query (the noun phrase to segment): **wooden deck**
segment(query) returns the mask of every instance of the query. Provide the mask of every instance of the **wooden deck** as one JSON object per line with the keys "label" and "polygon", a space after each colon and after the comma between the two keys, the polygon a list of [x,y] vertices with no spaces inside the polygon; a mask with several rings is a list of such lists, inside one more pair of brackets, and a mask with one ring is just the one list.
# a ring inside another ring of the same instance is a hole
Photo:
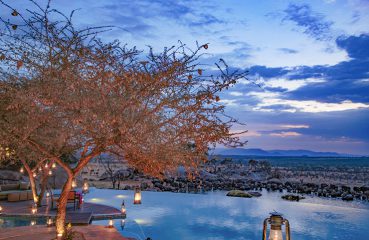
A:
{"label": "wooden deck", "polygon": [[[123,218],[127,217],[117,209],[109,206],[98,204],[86,202],[82,204],[80,209],[74,210],[73,205],[68,205],[67,210],[67,222],[69,222],[73,225],[85,225],[89,224],[93,220],[97,220],[117,218]],[[15,216],[35,218],[40,217],[56,217],[56,209],[51,209],[51,204],[47,198],[38,209],[36,214],[31,214],[31,207],[34,201],[27,201],[13,202],[1,201],[0,204],[3,208],[2,216]]]}

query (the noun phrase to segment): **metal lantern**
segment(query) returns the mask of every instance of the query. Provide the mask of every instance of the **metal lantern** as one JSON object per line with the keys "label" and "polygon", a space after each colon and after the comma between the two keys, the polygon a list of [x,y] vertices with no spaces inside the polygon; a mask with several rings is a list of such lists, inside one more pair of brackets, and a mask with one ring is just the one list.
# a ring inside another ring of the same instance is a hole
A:
{"label": "metal lantern", "polygon": [[108,223],[108,227],[111,228],[115,227],[114,226],[114,220],[112,219],[110,219]]}
{"label": "metal lantern", "polygon": [[54,161],[52,164],[52,168],[55,169],[56,167],[56,163]]}
{"label": "metal lantern", "polygon": [[47,226],[47,227],[51,227],[53,225],[53,221],[52,217],[48,217],[47,220],[47,224],[46,222]]}
{"label": "metal lantern", "polygon": [[137,204],[141,204],[141,192],[140,188],[136,188],[134,194],[134,202],[132,203]]}
{"label": "metal lantern", "polygon": [[46,162],[44,167],[47,168],[49,167],[48,162]]}
{"label": "metal lantern", "polygon": [[34,203],[32,206],[31,210],[32,214],[36,214],[37,212],[37,203]]}
{"label": "metal lantern", "polygon": [[42,167],[41,166],[38,168],[39,172],[43,171],[42,170]]}
{"label": "metal lantern", "polygon": [[82,191],[84,193],[88,193],[89,191],[89,185],[87,179],[85,179],[83,184]]}
{"label": "metal lantern", "polygon": [[49,170],[48,173],[49,177],[50,176],[53,174],[52,170]]}
{"label": "metal lantern", "polygon": [[20,173],[24,174],[22,173],[24,173],[24,168],[22,166],[20,169]]}
{"label": "metal lantern", "polygon": [[124,200],[123,199],[121,206],[121,212],[122,214],[126,214],[126,209]]}
{"label": "metal lantern", "polygon": [[76,188],[77,187],[77,183],[75,178],[73,178],[72,183],[72,188]]}
{"label": "metal lantern", "polygon": [[36,172],[33,172],[33,177],[35,178],[37,176]]}
{"label": "metal lantern", "polygon": [[272,212],[271,214],[270,212],[270,217],[265,219],[264,221],[263,230],[263,240],[267,240],[267,225],[270,224],[270,231],[269,235],[268,240],[284,240],[282,232],[282,225],[285,225],[285,232],[286,230],[285,236],[285,240],[289,240],[291,239],[290,234],[290,227],[289,222],[288,220],[283,218],[282,214],[277,212]]}

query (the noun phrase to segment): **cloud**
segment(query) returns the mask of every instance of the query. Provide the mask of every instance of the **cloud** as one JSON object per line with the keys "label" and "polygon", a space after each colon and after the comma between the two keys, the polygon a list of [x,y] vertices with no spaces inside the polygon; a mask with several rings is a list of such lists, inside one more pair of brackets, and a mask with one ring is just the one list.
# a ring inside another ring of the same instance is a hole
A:
{"label": "cloud", "polygon": [[282,131],[283,132],[272,133],[268,134],[271,136],[278,137],[296,137],[301,135],[300,133],[289,131],[288,132]]}
{"label": "cloud", "polygon": [[329,40],[332,38],[330,33],[333,22],[329,21],[325,19],[324,15],[320,14],[314,12],[309,5],[305,4],[297,5],[299,4],[289,4],[287,8],[284,11],[285,15],[282,21],[289,21],[295,23],[298,27],[302,28],[304,33],[313,38],[317,40]]}
{"label": "cloud", "polygon": [[339,103],[332,103],[320,102],[312,100],[308,101],[290,100],[283,99],[277,98],[268,98],[260,100],[262,101],[256,105],[252,110],[259,111],[272,111],[276,109],[280,111],[295,112],[299,111],[302,112],[312,113],[331,112],[353,110],[358,109],[369,108],[369,104],[359,103],[355,103],[349,100],[343,101]]}
{"label": "cloud", "polygon": [[281,125],[282,128],[293,129],[307,129],[311,127],[308,125],[301,124],[301,125],[285,124],[286,125]]}

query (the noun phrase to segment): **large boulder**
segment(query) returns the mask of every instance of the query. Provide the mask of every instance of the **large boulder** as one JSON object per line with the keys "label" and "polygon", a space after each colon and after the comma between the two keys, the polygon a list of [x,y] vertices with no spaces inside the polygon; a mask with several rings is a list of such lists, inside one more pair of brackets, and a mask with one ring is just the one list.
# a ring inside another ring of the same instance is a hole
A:
{"label": "large boulder", "polygon": [[232,190],[228,192],[226,196],[235,197],[250,198],[253,196],[250,193],[239,190]]}

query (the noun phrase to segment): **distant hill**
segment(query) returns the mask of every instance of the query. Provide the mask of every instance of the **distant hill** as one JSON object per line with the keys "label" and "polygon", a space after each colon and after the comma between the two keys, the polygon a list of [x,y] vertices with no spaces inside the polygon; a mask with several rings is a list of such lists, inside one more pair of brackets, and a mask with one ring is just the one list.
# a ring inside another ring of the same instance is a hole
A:
{"label": "distant hill", "polygon": [[308,150],[265,150],[256,148],[252,148],[248,149],[242,148],[226,149],[222,148],[224,149],[215,149],[214,154],[223,155],[232,155],[255,156],[272,156],[279,157],[277,156],[296,157],[298,156],[305,157],[355,157],[355,155],[348,154],[344,154],[333,152],[316,152]]}

